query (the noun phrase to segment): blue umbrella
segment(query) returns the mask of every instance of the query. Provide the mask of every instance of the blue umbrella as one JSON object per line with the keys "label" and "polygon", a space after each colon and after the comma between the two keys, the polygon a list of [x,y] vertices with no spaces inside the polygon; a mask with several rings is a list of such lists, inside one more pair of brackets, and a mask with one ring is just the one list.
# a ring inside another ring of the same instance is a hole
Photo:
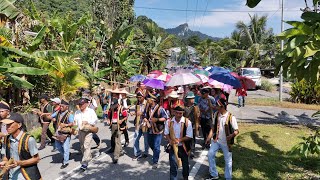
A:
{"label": "blue umbrella", "polygon": [[143,75],[138,74],[138,75],[133,76],[128,80],[131,82],[137,82],[142,81],[146,79],[147,78]]}
{"label": "blue umbrella", "polygon": [[211,74],[219,73],[223,73],[230,72],[229,70],[222,67],[214,66],[209,66],[211,67],[207,67],[205,70],[209,71]]}
{"label": "blue umbrella", "polygon": [[238,88],[241,87],[241,84],[239,80],[233,76],[228,72],[221,72],[219,73],[215,73],[210,75],[209,78],[211,78],[222,83],[230,85],[234,87],[234,88]]}

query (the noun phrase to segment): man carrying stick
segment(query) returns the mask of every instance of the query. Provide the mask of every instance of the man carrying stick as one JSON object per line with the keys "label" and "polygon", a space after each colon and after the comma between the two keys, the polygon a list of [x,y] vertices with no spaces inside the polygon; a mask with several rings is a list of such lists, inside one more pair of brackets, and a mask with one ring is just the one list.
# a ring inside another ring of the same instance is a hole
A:
{"label": "man carrying stick", "polygon": [[183,116],[184,111],[184,107],[182,106],[178,106],[174,108],[175,116],[169,121],[165,127],[164,135],[169,142],[171,146],[170,150],[169,150],[170,172],[170,180],[176,180],[178,179],[177,172],[179,164],[181,158],[183,170],[182,172],[184,180],[187,180],[189,175],[189,163],[188,158],[190,149],[191,149],[190,145],[190,141],[191,141],[193,137],[193,133],[192,124],[188,119]]}

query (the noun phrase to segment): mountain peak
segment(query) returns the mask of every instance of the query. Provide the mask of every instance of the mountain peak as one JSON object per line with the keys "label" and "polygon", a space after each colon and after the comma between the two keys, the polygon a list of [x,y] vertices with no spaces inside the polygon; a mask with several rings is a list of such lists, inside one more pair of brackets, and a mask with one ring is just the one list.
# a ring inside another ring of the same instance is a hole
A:
{"label": "mountain peak", "polygon": [[186,39],[190,37],[191,36],[197,36],[202,40],[208,39],[217,40],[222,39],[217,37],[212,37],[208,35],[202,33],[198,31],[192,31],[189,27],[187,23],[185,23],[173,28],[165,29],[169,34],[173,34],[183,39]]}

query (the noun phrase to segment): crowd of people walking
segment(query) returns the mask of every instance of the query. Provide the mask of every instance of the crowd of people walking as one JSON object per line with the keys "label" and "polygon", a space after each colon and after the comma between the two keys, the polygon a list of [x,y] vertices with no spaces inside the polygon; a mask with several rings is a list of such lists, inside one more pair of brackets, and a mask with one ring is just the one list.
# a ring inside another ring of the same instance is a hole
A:
{"label": "crowd of people walking", "polygon": [[[158,169],[161,142],[164,136],[168,143],[164,148],[169,155],[170,169],[169,179],[178,179],[178,168],[182,166],[182,175],[184,179],[188,179],[189,173],[189,159],[196,158],[195,151],[195,144],[200,143],[203,149],[208,149],[208,156],[210,177],[207,179],[218,179],[219,177],[216,166],[215,156],[218,150],[222,150],[225,161],[225,171],[224,175],[226,179],[232,179],[232,145],[235,137],[239,132],[236,118],[227,110],[228,103],[225,92],[220,89],[202,85],[184,86],[167,88],[163,90],[148,88],[140,81],[134,93],[136,99],[135,104],[131,103],[126,90],[117,88],[109,89],[102,88],[97,96],[92,97],[90,91],[84,91],[81,98],[77,100],[77,109],[74,113],[69,108],[69,102],[64,99],[54,98],[50,99],[47,95],[40,95],[39,100],[41,105],[40,110],[35,112],[38,116],[42,128],[40,145],[38,148],[34,138],[27,133],[23,117],[17,113],[10,112],[10,106],[4,102],[0,103],[1,126],[2,148],[2,160],[0,167],[4,169],[2,176],[11,179],[41,179],[41,175],[37,165],[40,160],[38,152],[46,148],[48,138],[53,147],[52,152],[58,151],[63,157],[61,164],[61,170],[69,166],[70,146],[70,140],[73,135],[78,137],[81,149],[82,157],[80,170],[85,172],[88,168],[88,164],[92,158],[91,153],[91,140],[95,142],[98,148],[102,142],[96,133],[100,130],[97,126],[98,120],[96,112],[99,104],[103,110],[103,120],[109,127],[111,135],[111,145],[107,152],[113,154],[113,163],[118,163],[119,159],[123,153],[121,141],[122,133],[125,138],[125,146],[129,146],[128,125],[128,116],[134,116],[133,161],[142,161],[150,156],[149,148],[152,152],[152,169]],[[238,90],[237,95],[244,105],[243,91]],[[49,128],[51,122],[55,131],[52,133]],[[143,149],[140,148],[140,142],[143,138]]]}

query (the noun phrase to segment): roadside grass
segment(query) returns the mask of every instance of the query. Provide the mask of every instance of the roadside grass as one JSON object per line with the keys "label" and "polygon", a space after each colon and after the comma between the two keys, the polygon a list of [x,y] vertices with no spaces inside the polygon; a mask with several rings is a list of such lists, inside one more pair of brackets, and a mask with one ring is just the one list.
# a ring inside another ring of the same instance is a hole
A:
{"label": "roadside grass", "polygon": [[[311,133],[311,130],[301,126],[269,125],[256,125],[241,123],[239,123],[239,127],[240,133],[237,137],[233,149],[233,175],[234,179],[312,179],[320,176],[320,164],[319,157],[302,158],[295,155],[290,155],[289,152],[293,146],[302,141],[301,138]],[[219,175],[224,175],[224,161],[222,153],[218,153],[217,163]]]}
{"label": "roadside grass", "polygon": [[[41,138],[41,134],[42,128],[40,127],[38,127],[33,129],[27,132],[34,137],[36,141],[36,142],[40,142]],[[49,127],[49,128],[53,135],[54,135],[55,131],[54,133],[54,129],[52,123],[51,123]]]}
{"label": "roadside grass", "polygon": [[286,108],[302,109],[313,110],[318,110],[320,109],[320,105],[313,104],[309,104],[295,103],[286,101],[280,102],[279,101],[277,98],[246,98],[246,105],[250,105],[267,106],[272,106]]}

